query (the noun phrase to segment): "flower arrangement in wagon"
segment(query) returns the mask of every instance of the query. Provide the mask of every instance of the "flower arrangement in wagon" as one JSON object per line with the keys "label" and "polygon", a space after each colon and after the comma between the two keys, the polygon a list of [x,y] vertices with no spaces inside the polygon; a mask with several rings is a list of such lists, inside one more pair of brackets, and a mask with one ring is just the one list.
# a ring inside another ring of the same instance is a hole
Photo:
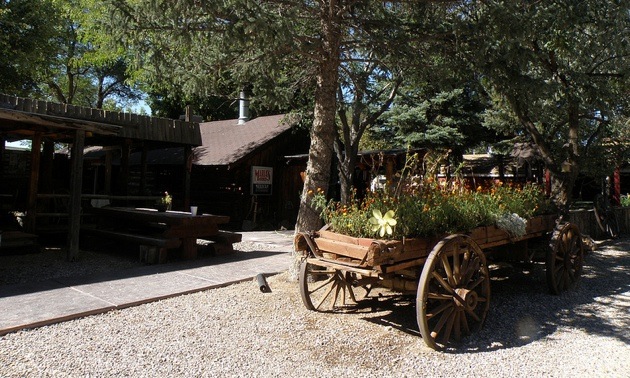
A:
{"label": "flower arrangement in wagon", "polygon": [[515,237],[525,235],[526,220],[534,216],[553,212],[552,204],[539,186],[531,183],[520,185],[506,185],[500,182],[486,187],[469,188],[459,180],[439,183],[429,178],[422,181],[421,185],[403,189],[397,194],[386,190],[368,191],[363,198],[358,198],[354,190],[348,204],[342,204],[336,201],[327,200],[321,188],[310,194],[313,206],[320,211],[320,216],[332,231],[356,237],[376,237],[388,239],[400,239],[404,237],[417,237],[436,236],[449,233],[468,232],[477,227],[495,225]]}

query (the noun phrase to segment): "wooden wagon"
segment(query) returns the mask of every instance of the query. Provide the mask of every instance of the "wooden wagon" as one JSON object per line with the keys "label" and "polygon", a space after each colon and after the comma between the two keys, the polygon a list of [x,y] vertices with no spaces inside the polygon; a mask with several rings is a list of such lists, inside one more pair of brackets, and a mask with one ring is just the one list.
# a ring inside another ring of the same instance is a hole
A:
{"label": "wooden wagon", "polygon": [[409,238],[401,240],[385,240],[351,237],[323,229],[315,232],[297,234],[295,242],[296,249],[304,254],[299,277],[301,296],[305,307],[317,311],[344,311],[357,305],[361,299],[366,298],[374,287],[383,287],[400,292],[416,294],[416,318],[424,342],[433,349],[442,349],[450,340],[456,340],[479,329],[484,321],[490,305],[490,277],[486,256],[488,252],[500,247],[512,247],[520,253],[520,261],[531,261],[532,256],[527,249],[526,243],[528,239],[551,237],[551,242],[545,256],[547,282],[551,292],[557,294],[571,288],[581,274],[584,249],[579,229],[571,223],[557,223],[555,215],[535,216],[528,220],[525,235],[513,238],[505,231],[495,226],[479,227],[466,234],[454,234],[439,238]]}

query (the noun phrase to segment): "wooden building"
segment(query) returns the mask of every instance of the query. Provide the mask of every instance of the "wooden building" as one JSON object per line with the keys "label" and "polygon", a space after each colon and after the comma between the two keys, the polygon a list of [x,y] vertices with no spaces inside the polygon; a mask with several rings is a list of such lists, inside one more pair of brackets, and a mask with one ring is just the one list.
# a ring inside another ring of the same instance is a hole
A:
{"label": "wooden building", "polygon": [[[147,196],[130,196],[128,186],[130,171],[129,159],[133,151],[139,151],[141,172],[140,185],[144,184],[147,170],[146,157],[150,150],[175,147],[181,150],[185,162],[192,162],[192,148],[201,144],[200,128],[196,123],[115,112],[0,95],[0,159],[3,163],[0,169],[0,196],[16,211],[21,211],[25,214],[24,229],[28,232],[37,234],[41,229],[42,219],[64,217],[68,235],[68,255],[71,260],[77,257],[82,208],[89,199],[100,199],[114,202],[118,201],[153,200]],[[5,149],[5,141],[29,140],[31,144],[28,179],[25,187],[19,182],[10,179],[11,158]],[[85,146],[101,146],[105,153],[100,194],[85,189],[94,187],[94,177],[87,183],[83,181],[84,151]],[[183,195],[182,206],[188,206],[190,178],[190,165],[182,164],[179,169],[183,172],[180,183]],[[69,157],[55,156],[55,146],[58,142],[69,146]],[[65,201],[66,210],[49,212],[51,202]],[[120,164],[117,171],[113,173],[112,157],[114,151],[120,151]]]}
{"label": "wooden building", "polygon": [[282,224],[288,228],[293,226],[297,217],[301,187],[300,172],[286,165],[283,156],[308,151],[309,141],[306,131],[297,129],[291,117],[284,115],[276,115],[244,120],[229,120],[201,123],[202,146],[195,148],[191,190],[191,201],[195,201],[205,211],[217,214],[229,215],[233,221],[232,226],[247,229],[256,227],[275,228]]}

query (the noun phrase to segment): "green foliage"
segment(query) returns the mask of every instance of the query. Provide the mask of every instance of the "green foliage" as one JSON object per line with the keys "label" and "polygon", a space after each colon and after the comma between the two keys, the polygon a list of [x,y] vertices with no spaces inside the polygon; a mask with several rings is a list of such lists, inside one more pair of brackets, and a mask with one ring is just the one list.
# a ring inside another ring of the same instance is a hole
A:
{"label": "green foliage", "polygon": [[[493,101],[493,108],[486,113],[485,124],[503,132],[512,132],[516,135],[526,135],[534,142],[558,186],[551,187],[561,205],[570,191],[581,165],[602,157],[595,145],[603,146],[610,136],[611,124],[629,110],[628,83],[627,75],[630,70],[630,46],[626,37],[630,30],[629,1],[590,0],[577,2],[557,1],[534,3],[525,0],[515,1],[462,1],[450,14],[457,50],[461,58],[468,62],[470,70],[476,73]],[[571,165],[571,171],[561,171],[564,161]]]}
{"label": "green foliage", "polygon": [[42,75],[51,60],[55,58],[56,50],[53,38],[57,35],[58,16],[51,0],[0,0],[0,93],[22,96],[27,96],[35,92]]}
{"label": "green foliage", "polygon": [[526,220],[536,215],[549,213],[555,210],[538,186],[531,184],[520,186],[510,186],[498,184],[488,188],[467,188],[457,181],[446,183],[437,183],[426,179],[418,190],[408,188],[399,195],[395,196],[383,191],[369,192],[364,199],[353,198],[349,204],[343,205],[335,201],[326,201],[322,190],[310,194],[312,203],[316,209],[320,210],[322,219],[336,232],[358,237],[374,237],[378,231],[380,237],[381,228],[374,229],[372,219],[374,212],[393,212],[394,225],[392,234],[387,233],[387,238],[438,236],[446,233],[467,232],[478,226],[496,225],[510,225],[517,216]]}

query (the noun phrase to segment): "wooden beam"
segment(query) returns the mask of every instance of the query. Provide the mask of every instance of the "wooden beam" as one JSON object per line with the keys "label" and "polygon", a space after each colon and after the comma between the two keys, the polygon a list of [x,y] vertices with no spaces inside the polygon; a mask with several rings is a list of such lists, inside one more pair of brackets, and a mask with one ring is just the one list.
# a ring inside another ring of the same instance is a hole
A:
{"label": "wooden beam", "polygon": [[6,182],[4,178],[4,165],[5,145],[6,139],[4,135],[5,134],[0,134],[0,184],[0,193],[2,193],[2,191],[6,189],[3,184]]}
{"label": "wooden beam", "polygon": [[193,157],[192,148],[189,146],[184,146],[184,173],[183,192],[184,194],[183,211],[188,211],[190,207],[190,197],[191,177],[191,173],[193,161]]}
{"label": "wooden beam", "polygon": [[110,195],[112,194],[111,184],[112,174],[112,155],[113,153],[111,149],[107,149],[106,151],[105,149],[105,161],[104,184],[104,193]]}
{"label": "wooden beam", "polygon": [[124,195],[128,195],[128,184],[130,168],[131,139],[125,139],[121,146],[120,171],[118,182],[118,194]]}
{"label": "wooden beam", "polygon": [[147,183],[147,162],[148,150],[146,144],[142,144],[141,157],[141,172],[139,192],[140,195],[145,194]]}
{"label": "wooden beam", "polygon": [[40,188],[41,186],[41,192],[48,193],[52,193],[53,189],[53,170],[54,148],[54,142],[48,138],[43,141],[43,149],[42,156],[40,173],[41,177]]}
{"label": "wooden beam", "polygon": [[26,231],[31,233],[35,230],[36,226],[37,198],[39,177],[41,156],[40,149],[41,151],[42,133],[37,133],[33,136],[31,148],[31,168],[27,206]]}
{"label": "wooden beam", "polygon": [[83,175],[83,165],[85,137],[85,131],[81,130],[76,130],[74,141],[72,148],[71,175],[70,191],[69,214],[68,248],[67,255],[68,261],[74,261],[78,259],[79,251],[79,235],[81,223],[81,198]]}
{"label": "wooden beam", "polygon": [[74,119],[63,117],[5,109],[0,109],[0,119],[8,120],[55,128],[80,129],[103,135],[118,135],[123,128],[120,126],[114,125],[90,121]]}

